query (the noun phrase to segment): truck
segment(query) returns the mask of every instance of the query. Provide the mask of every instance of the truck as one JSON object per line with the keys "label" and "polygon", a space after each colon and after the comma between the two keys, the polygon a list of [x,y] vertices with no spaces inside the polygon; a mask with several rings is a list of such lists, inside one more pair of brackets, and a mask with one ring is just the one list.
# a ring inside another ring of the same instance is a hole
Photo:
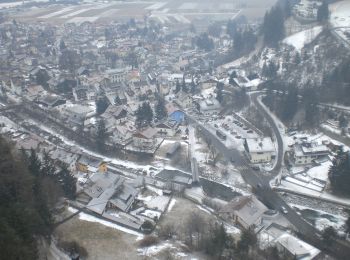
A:
{"label": "truck", "polygon": [[218,130],[217,129],[216,134],[220,139],[225,140],[226,140],[227,137],[225,133],[224,133],[220,130]]}

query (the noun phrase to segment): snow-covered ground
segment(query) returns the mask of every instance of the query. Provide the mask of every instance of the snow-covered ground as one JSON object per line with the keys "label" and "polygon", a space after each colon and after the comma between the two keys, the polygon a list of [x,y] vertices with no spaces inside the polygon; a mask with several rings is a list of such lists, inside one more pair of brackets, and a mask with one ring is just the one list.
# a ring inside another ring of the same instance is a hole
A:
{"label": "snow-covered ground", "polygon": [[296,50],[300,51],[304,46],[310,43],[322,32],[323,28],[322,26],[317,26],[310,29],[299,32],[288,37],[283,40],[283,43],[293,46]]}
{"label": "snow-covered ground", "polygon": [[349,46],[350,36],[350,2],[348,1],[339,1],[341,2],[336,2],[330,5],[330,23],[333,27],[336,34]]}
{"label": "snow-covered ground", "polygon": [[16,7],[23,4],[22,0],[21,2],[14,2],[4,3],[0,3],[0,9],[5,9],[9,8]]}
{"label": "snow-covered ground", "polygon": [[294,182],[291,182],[282,180],[280,185],[278,186],[278,190],[283,191],[294,193],[307,196],[310,197],[335,203],[347,206],[350,206],[350,199],[348,198],[341,197],[331,194],[326,191],[319,191],[314,189],[310,189],[310,186],[306,185],[300,185]]}
{"label": "snow-covered ground", "polygon": [[327,161],[320,164],[321,165],[312,168],[307,171],[306,174],[312,178],[315,178],[320,180],[327,181],[328,179],[328,174],[329,168],[332,164],[332,162],[331,161]]}
{"label": "snow-covered ground", "polygon": [[294,208],[296,208],[298,213],[300,214],[307,220],[313,224],[317,229],[321,231],[325,229],[326,227],[331,226],[333,227],[340,233],[344,232],[344,230],[346,218],[342,216],[333,214],[330,214],[321,210],[308,207],[294,204],[289,204]]}
{"label": "snow-covered ground", "polygon": [[338,135],[341,135],[341,130],[331,126],[325,123],[323,124],[321,124],[321,126],[322,128]]}
{"label": "snow-covered ground", "polygon": [[164,212],[165,209],[169,202],[170,198],[171,197],[165,196],[157,196],[148,201],[144,201],[145,204],[148,208],[158,210]]}
{"label": "snow-covered ground", "polygon": [[330,13],[331,11],[330,20],[331,24],[335,27],[349,27],[350,25],[350,1],[338,1],[340,2],[336,2],[330,5]]}

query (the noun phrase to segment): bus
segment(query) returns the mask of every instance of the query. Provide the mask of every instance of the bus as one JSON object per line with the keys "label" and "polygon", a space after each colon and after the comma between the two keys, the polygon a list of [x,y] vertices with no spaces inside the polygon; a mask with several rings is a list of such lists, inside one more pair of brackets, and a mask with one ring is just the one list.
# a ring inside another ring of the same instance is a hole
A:
{"label": "bus", "polygon": [[226,140],[227,137],[226,134],[224,134],[221,130],[217,130],[216,133],[216,134],[220,139],[225,140]]}

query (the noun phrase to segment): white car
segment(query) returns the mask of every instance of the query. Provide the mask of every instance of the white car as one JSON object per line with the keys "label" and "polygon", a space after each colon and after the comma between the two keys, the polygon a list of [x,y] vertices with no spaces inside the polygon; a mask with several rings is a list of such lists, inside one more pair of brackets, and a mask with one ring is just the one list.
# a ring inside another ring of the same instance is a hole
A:
{"label": "white car", "polygon": [[289,213],[288,212],[288,210],[283,206],[281,206],[281,211],[285,214]]}

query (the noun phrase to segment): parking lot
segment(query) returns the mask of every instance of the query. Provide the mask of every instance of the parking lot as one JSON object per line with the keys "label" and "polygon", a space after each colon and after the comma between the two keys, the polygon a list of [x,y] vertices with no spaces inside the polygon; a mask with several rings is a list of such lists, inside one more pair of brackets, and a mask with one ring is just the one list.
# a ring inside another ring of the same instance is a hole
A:
{"label": "parking lot", "polygon": [[[244,139],[249,138],[258,138],[260,134],[255,129],[253,130],[248,124],[243,122],[243,120],[238,120],[236,115],[218,116],[220,115],[204,116],[198,116],[197,114],[196,118],[204,125],[208,126],[208,130],[214,133],[219,136],[222,141],[226,146],[230,148],[234,148],[242,151],[244,150],[243,143],[244,143]],[[218,131],[224,135],[218,135]]]}

